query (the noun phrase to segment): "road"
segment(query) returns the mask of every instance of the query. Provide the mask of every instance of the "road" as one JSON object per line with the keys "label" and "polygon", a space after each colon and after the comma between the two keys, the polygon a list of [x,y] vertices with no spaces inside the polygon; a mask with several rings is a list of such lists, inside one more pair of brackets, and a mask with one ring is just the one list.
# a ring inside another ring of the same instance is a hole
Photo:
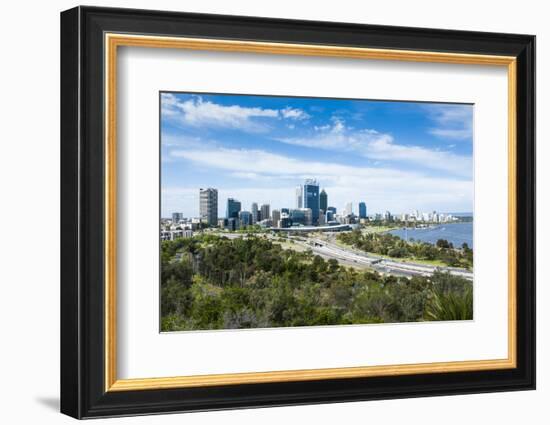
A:
{"label": "road", "polygon": [[[452,275],[462,277],[469,280],[473,280],[473,272],[463,269],[451,267],[442,267],[410,262],[401,262],[395,261],[379,256],[348,248],[342,247],[328,240],[304,236],[298,237],[289,237],[294,243],[301,246],[305,249],[311,249],[313,253],[318,255],[325,259],[335,259],[341,264],[358,268],[367,268],[375,270],[381,273],[408,277],[417,276],[430,276],[436,271],[448,272]],[[220,233],[215,234],[233,239],[242,237],[246,237],[246,234],[238,233]],[[272,239],[277,238],[268,233],[264,233],[265,237]]]}

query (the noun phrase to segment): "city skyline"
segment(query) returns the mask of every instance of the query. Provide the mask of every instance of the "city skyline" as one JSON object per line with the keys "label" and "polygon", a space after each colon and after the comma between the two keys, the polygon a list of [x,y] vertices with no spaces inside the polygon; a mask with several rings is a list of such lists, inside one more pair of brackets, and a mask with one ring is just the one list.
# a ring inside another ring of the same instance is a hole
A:
{"label": "city skyline", "polygon": [[356,214],[358,202],[366,202],[369,213],[389,210],[396,213],[409,212],[412,208],[429,211],[456,212],[471,212],[473,207],[472,156],[472,106],[405,102],[391,102],[255,96],[201,95],[162,93],[161,98],[161,155],[162,179],[161,216],[168,217],[173,212],[180,212],[187,217],[199,217],[199,188],[214,187],[218,189],[218,217],[225,217],[225,199],[234,198],[241,202],[243,210],[250,211],[252,203],[269,204],[272,210],[296,207],[296,187],[309,178],[316,178],[329,197],[328,204],[341,210],[351,201]]}
{"label": "city skyline", "polygon": [[[276,211],[280,214],[284,210],[312,209],[297,201],[295,206],[290,205],[272,208],[274,207],[269,203],[264,203],[259,207],[257,202],[252,202],[249,209],[239,200],[232,197],[226,198],[225,203],[222,198],[220,204],[218,201],[218,190],[215,188],[200,188],[200,214],[197,216],[185,216],[182,212],[174,211],[171,212],[172,220],[177,216],[176,222],[182,219],[195,219],[199,218],[209,225],[217,226],[218,219],[239,218],[242,212],[250,214],[249,224],[255,224],[263,219],[270,217],[269,211],[273,212]],[[366,201],[357,201],[357,210],[353,206],[354,202],[347,202],[343,208],[333,205],[328,202],[328,194],[324,189],[320,189],[320,196],[319,211],[326,213],[328,210],[333,212],[340,211],[345,215],[355,215],[358,219],[379,216],[385,216],[390,215],[394,217],[399,216],[404,214],[419,217],[429,213],[450,214],[471,214],[471,211],[438,211],[434,210],[428,211],[421,211],[416,208],[411,208],[406,211],[390,212],[389,210],[372,212],[367,207]],[[212,203],[218,206],[218,210],[225,209],[225,213],[212,218],[210,214]],[[304,195],[298,195],[298,188],[302,189],[299,193],[303,194],[303,185],[298,185],[295,189],[296,202],[298,198],[302,199]],[[208,195],[209,205],[205,205],[204,195],[214,193],[216,196]],[[306,179],[305,184],[316,180],[314,179]],[[168,216],[160,218],[168,219]]]}

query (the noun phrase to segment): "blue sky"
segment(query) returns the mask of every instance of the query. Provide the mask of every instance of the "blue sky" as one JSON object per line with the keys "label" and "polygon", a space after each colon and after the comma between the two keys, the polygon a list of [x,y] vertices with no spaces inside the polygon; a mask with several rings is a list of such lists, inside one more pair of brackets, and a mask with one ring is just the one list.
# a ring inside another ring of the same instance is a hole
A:
{"label": "blue sky", "polygon": [[219,215],[224,217],[226,200],[230,196],[241,201],[245,210],[249,210],[252,202],[271,204],[272,208],[295,207],[295,187],[307,178],[316,178],[328,194],[329,205],[342,209],[347,202],[352,202],[356,214],[358,201],[366,202],[369,213],[389,211],[396,213],[413,211],[468,212],[473,210],[473,106],[453,104],[240,95],[169,93],[161,93],[161,215],[166,217],[177,211],[189,217],[199,215],[199,187],[216,187],[219,191]]}

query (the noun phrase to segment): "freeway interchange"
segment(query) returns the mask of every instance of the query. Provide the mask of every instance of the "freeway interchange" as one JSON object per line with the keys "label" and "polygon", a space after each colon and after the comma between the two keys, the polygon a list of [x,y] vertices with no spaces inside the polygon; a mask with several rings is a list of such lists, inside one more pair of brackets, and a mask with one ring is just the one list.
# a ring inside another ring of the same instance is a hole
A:
{"label": "freeway interchange", "polygon": [[341,263],[352,266],[361,266],[372,269],[384,274],[390,274],[410,277],[415,276],[430,276],[436,271],[442,271],[465,278],[469,280],[473,280],[473,273],[468,270],[450,267],[441,267],[410,262],[401,262],[392,260],[379,256],[339,246],[331,242],[315,238],[311,238],[308,242],[309,248],[315,253],[326,259],[332,258],[337,260]]}
{"label": "freeway interchange", "polygon": [[[314,254],[318,255],[327,260],[334,259],[343,265],[358,268],[371,269],[383,274],[388,274],[407,277],[420,276],[430,276],[436,271],[448,272],[452,275],[458,276],[473,281],[473,272],[465,269],[450,267],[443,267],[404,261],[397,261],[374,254],[364,252],[348,247],[342,247],[333,242],[334,235],[327,234],[325,239],[309,235],[289,236],[287,240],[295,245],[301,250],[311,249]],[[231,239],[243,237],[247,237],[247,235],[242,233],[235,233],[215,232],[216,235],[227,237]],[[268,233],[263,233],[262,236],[273,240],[274,244],[279,242],[278,237]]]}

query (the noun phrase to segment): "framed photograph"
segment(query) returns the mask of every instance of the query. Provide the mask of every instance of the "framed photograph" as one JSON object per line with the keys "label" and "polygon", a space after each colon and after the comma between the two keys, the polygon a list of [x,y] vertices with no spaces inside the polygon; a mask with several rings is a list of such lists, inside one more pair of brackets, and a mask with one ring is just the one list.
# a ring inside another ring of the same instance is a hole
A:
{"label": "framed photograph", "polygon": [[535,389],[535,36],[119,9],[79,7],[61,13],[61,191],[62,197],[61,356],[61,412],[80,418]]}

